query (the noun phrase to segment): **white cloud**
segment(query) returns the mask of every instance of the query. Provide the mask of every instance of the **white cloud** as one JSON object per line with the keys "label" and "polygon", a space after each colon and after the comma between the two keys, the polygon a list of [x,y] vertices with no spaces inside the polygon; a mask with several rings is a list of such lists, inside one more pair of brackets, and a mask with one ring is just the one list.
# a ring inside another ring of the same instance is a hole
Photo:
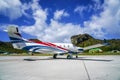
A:
{"label": "white cloud", "polygon": [[6,30],[8,25],[4,25],[0,24],[0,31],[2,31]]}
{"label": "white cloud", "polygon": [[[20,10],[21,13],[19,14],[20,15],[16,14],[17,16],[13,18],[11,15],[12,20],[13,19],[20,17],[21,15],[25,15],[23,14],[24,10],[31,8],[33,13],[32,12],[32,17],[33,17],[35,21],[34,25],[30,26],[24,26],[20,27],[23,32],[24,30],[24,32],[34,36],[37,36],[37,38],[44,41],[57,42],[70,42],[70,37],[77,34],[84,33],[82,32],[88,33],[92,35],[97,38],[107,38],[106,34],[107,35],[111,35],[115,34],[116,35],[120,35],[120,28],[119,30],[120,24],[120,2],[119,0],[113,1],[115,0],[105,0],[105,1],[101,7],[103,8],[103,11],[98,15],[100,16],[94,15],[93,15],[89,21],[84,21],[84,25],[82,28],[79,24],[67,23],[63,23],[58,21],[63,17],[67,17],[70,15],[64,10],[57,10],[53,13],[54,15],[54,17],[50,20],[50,24],[47,24],[46,22],[48,13],[47,9],[43,9],[38,3],[38,0],[33,0],[29,6],[28,7],[26,6],[23,7],[23,12]],[[73,11],[78,12],[83,12],[86,8],[80,9],[80,7],[77,7],[79,8]],[[21,6],[21,3],[17,4],[15,3],[16,5],[14,7],[19,6]],[[88,8],[87,6],[87,9],[93,8],[94,9],[93,6],[92,6]],[[100,9],[100,6],[99,6],[94,10],[98,9]],[[98,4],[101,2],[95,2]],[[19,12],[18,10],[20,9],[17,9],[18,13]],[[0,11],[3,11],[4,13],[4,10],[1,10]],[[2,8],[0,7],[0,9],[4,9]],[[5,2],[4,5],[5,7]],[[4,0],[0,0],[2,1]],[[12,7],[14,6],[10,7],[12,8]],[[4,8],[6,9],[8,8]],[[14,10],[16,10],[15,8]],[[84,26],[84,30],[83,28]],[[6,11],[8,10],[5,10]]]}
{"label": "white cloud", "polygon": [[87,9],[87,6],[78,6],[74,9],[74,13],[75,12],[79,13],[81,17],[83,17],[84,11],[88,10]]}
{"label": "white cloud", "polygon": [[93,0],[94,3],[92,7],[91,7],[95,12],[103,8],[102,3],[101,5],[101,0]]}
{"label": "white cloud", "polygon": [[120,28],[119,30],[120,26],[120,1],[118,0],[114,1],[116,0],[105,0],[104,4],[103,5],[103,10],[104,8],[103,12],[100,13],[100,16],[95,16],[94,14],[91,18],[91,20],[87,21],[84,22],[85,29],[83,30],[86,32],[90,34],[92,34],[97,38],[110,38],[106,36],[110,35],[108,36],[113,35],[119,35],[119,39],[120,37]]}
{"label": "white cloud", "polygon": [[[24,27],[23,25],[22,29],[23,31],[32,35],[38,36],[37,37],[37,38],[44,41],[57,42],[70,42],[70,37],[73,35],[77,34],[82,33],[82,28],[81,30],[80,25],[75,25],[71,23],[66,23],[66,24],[58,22],[57,20],[53,19],[51,19],[51,21],[50,25],[49,25],[45,23],[46,19],[43,19],[46,17],[40,19],[36,19],[36,17],[34,17],[36,21],[34,25],[32,26],[26,26]],[[37,9],[37,11],[42,10],[44,14],[45,10],[41,9]],[[47,16],[47,12],[45,15]],[[34,12],[33,14],[35,14]]]}
{"label": "white cloud", "polygon": [[85,6],[86,5],[81,5],[77,6],[74,10],[74,12],[79,14],[81,18],[85,17],[87,15],[83,15],[87,13],[90,14],[91,14],[91,10],[93,15],[94,13],[95,15],[99,13],[96,12],[102,10],[103,7],[101,3],[101,0],[92,0],[93,4],[89,4]]}
{"label": "white cloud", "polygon": [[82,29],[81,29],[80,25],[75,25],[71,23],[66,23],[64,24],[59,22],[55,20],[51,20],[51,22],[50,26],[46,29],[45,30],[45,36],[42,37],[44,40],[54,42],[70,42],[70,37],[77,34],[83,33]]}
{"label": "white cloud", "polygon": [[[107,0],[109,1],[105,1],[105,2],[101,7],[103,8],[103,12],[100,13],[99,16],[95,15],[93,15],[89,21],[84,21],[84,29],[78,24],[74,25],[73,23],[62,23],[58,21],[62,17],[64,13],[67,13],[63,10],[56,10],[56,13],[55,11],[54,16],[49,25],[46,23],[47,15],[48,14],[47,10],[43,10],[38,4],[35,9],[35,6],[33,10],[33,14],[35,21],[36,21],[34,25],[32,26],[23,27],[23,31],[32,35],[36,35],[40,40],[54,42],[70,42],[70,37],[73,35],[81,33],[88,33],[92,35],[96,38],[104,39],[105,38],[109,38],[105,35],[113,35],[111,34],[119,35],[120,33],[119,27],[120,25],[120,10],[119,6],[120,4],[119,0],[114,2],[115,1],[112,0]],[[56,16],[57,14],[58,16],[58,17]],[[114,1],[113,2],[112,2],[110,1]],[[59,12],[61,13],[58,13]]]}
{"label": "white cloud", "polygon": [[20,27],[18,25],[10,24],[0,24],[0,31],[7,31],[8,26],[13,26]]}
{"label": "white cloud", "polygon": [[29,8],[27,7],[30,5],[23,4],[19,1],[21,0],[11,0],[13,1],[9,0],[0,0],[0,14],[3,15],[4,15],[10,18],[11,20],[16,19],[22,16],[22,15],[26,15],[27,17],[27,13],[25,13],[25,10]]}
{"label": "white cloud", "polygon": [[44,33],[44,30],[47,26],[46,22],[47,16],[47,9],[43,10],[41,7],[41,5],[40,7],[37,0],[34,0],[32,4],[31,3],[31,8],[33,12],[33,17],[35,20],[35,24],[31,26],[23,26],[22,29],[23,31],[32,35],[39,36],[39,35],[44,36],[42,35],[41,35],[43,31]]}
{"label": "white cloud", "polygon": [[82,29],[81,29],[80,25],[75,25],[71,23],[61,23],[57,20],[61,19],[61,17],[65,17],[70,15],[69,14],[63,10],[57,10],[55,11],[53,19],[51,19],[51,21],[49,25],[46,23],[47,15],[48,13],[46,8],[45,10],[40,7],[42,6],[39,6],[37,1],[34,1],[32,4],[31,9],[32,7],[33,12],[33,16],[35,20],[35,24],[31,26],[22,26],[22,31],[23,31],[31,35],[37,36],[37,38],[44,41],[57,42],[70,42],[70,37],[73,35],[77,34],[82,33]]}
{"label": "white cloud", "polygon": [[63,10],[56,10],[56,12],[54,14],[54,19],[56,20],[60,20],[62,18],[60,17],[65,17],[69,16],[69,14]]}

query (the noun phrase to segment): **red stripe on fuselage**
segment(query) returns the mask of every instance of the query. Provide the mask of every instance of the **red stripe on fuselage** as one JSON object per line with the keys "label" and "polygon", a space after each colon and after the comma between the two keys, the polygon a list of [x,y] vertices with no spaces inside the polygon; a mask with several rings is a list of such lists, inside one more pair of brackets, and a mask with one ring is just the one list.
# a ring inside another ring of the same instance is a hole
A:
{"label": "red stripe on fuselage", "polygon": [[39,44],[41,44],[47,46],[48,46],[61,49],[67,51],[69,50],[60,46],[54,45],[56,44],[46,42],[38,41],[28,40]]}

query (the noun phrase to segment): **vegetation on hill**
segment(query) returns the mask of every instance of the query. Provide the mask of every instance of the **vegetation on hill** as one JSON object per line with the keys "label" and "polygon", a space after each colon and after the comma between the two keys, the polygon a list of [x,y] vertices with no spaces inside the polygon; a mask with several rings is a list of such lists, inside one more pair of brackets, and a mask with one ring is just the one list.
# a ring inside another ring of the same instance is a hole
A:
{"label": "vegetation on hill", "polygon": [[11,46],[13,45],[9,42],[4,42],[0,41],[0,52],[4,52],[15,53],[20,53],[27,52],[24,50],[15,49]]}
{"label": "vegetation on hill", "polygon": [[117,50],[119,50],[120,52],[120,39],[110,39],[112,40],[107,40],[109,44],[110,42],[110,45],[109,46],[105,46],[100,49],[102,49],[106,51]]}
{"label": "vegetation on hill", "polygon": [[[75,35],[71,37],[71,42],[76,46],[80,47],[84,47],[96,44],[100,43],[104,43],[104,40],[96,39],[91,36],[87,34],[78,34],[80,35]],[[108,40],[105,40],[111,45],[102,47],[100,48],[104,51],[118,50],[120,51],[120,39],[112,39]]]}

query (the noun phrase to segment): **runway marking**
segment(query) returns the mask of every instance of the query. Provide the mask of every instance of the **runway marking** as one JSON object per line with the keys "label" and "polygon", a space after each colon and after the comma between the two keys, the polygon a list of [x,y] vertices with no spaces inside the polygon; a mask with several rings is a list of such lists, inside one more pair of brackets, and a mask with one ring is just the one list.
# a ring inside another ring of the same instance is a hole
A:
{"label": "runway marking", "polygon": [[83,65],[87,74],[88,78],[88,80],[92,80],[91,79],[89,74],[85,63],[83,59],[82,63],[83,61]]}

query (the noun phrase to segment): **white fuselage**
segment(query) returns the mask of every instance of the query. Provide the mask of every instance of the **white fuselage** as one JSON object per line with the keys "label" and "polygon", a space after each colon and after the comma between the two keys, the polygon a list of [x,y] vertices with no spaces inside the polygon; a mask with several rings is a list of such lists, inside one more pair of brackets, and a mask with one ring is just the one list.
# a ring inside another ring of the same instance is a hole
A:
{"label": "white fuselage", "polygon": [[[56,47],[58,46],[72,51],[75,52],[79,52],[78,49],[82,49],[82,48],[74,46],[73,44],[69,43],[51,43],[57,46]],[[56,53],[58,54],[61,53],[66,53],[61,51],[63,50],[59,51],[60,50],[53,50],[49,48],[42,47],[42,48],[36,50],[35,52],[48,53],[54,53],[52,54]],[[32,48],[28,51],[34,51],[38,46],[38,49],[40,44],[34,43],[26,43],[27,46],[37,46]]]}
{"label": "white fuselage", "polygon": [[79,49],[83,49],[81,47],[77,47],[75,46],[71,43],[52,43],[54,44],[61,47],[74,51],[77,51]]}

